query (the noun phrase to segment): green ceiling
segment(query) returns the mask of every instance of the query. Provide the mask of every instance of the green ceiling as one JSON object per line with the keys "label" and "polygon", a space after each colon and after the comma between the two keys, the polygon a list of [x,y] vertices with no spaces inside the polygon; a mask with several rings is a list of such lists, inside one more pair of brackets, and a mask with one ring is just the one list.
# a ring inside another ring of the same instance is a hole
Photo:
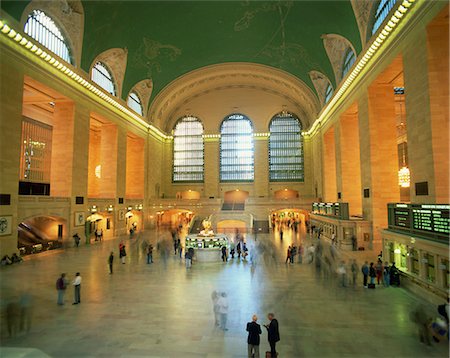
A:
{"label": "green ceiling", "polygon": [[[128,61],[123,88],[123,97],[134,84],[145,78],[152,77],[154,85],[153,97],[172,81],[181,75],[207,65],[228,62],[253,62],[276,67],[291,73],[305,82],[314,90],[308,75],[309,70],[318,70],[324,73],[334,82],[334,75],[320,36],[325,33],[334,33],[342,35],[351,41],[358,53],[361,49],[360,37],[350,1],[317,1],[83,1],[85,16],[85,28],[81,67],[87,71],[95,57],[103,51],[116,47],[128,48]],[[1,6],[8,13],[18,19],[29,1],[2,1]]]}

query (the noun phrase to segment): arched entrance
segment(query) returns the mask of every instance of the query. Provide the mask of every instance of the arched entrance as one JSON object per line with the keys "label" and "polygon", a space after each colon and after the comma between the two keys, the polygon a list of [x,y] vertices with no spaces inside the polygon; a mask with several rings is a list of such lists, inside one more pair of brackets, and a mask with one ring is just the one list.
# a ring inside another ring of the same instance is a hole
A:
{"label": "arched entrance", "polygon": [[62,247],[62,242],[64,237],[67,237],[67,221],[62,217],[50,215],[38,215],[23,220],[18,226],[18,248],[21,254],[22,255],[41,252]]}
{"label": "arched entrance", "polygon": [[185,209],[171,209],[169,210],[161,211],[157,212],[157,226],[160,228],[164,227],[168,228],[173,227],[177,227],[181,225],[188,225],[192,219],[194,215],[192,211]]}
{"label": "arched entrance", "polygon": [[277,229],[281,226],[294,229],[297,225],[297,229],[304,228],[309,222],[309,212],[303,209],[293,208],[285,208],[283,209],[278,209],[271,212],[269,219],[269,221],[273,230]]}

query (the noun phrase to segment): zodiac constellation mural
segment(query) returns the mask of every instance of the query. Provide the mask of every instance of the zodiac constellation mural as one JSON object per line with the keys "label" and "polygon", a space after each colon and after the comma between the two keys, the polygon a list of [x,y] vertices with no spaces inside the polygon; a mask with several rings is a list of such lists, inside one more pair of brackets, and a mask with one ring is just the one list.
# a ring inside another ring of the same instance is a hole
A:
{"label": "zodiac constellation mural", "polygon": [[182,54],[182,50],[173,45],[169,44],[162,44],[155,40],[145,37],[143,37],[142,43],[136,52],[134,58],[134,63],[138,66],[143,67],[147,69],[147,74],[150,78],[154,72],[161,73],[161,63],[164,59],[168,59],[170,61],[175,61],[178,56]]}
{"label": "zodiac constellation mural", "polygon": [[[305,48],[301,45],[297,43],[287,42],[286,37],[286,21],[293,6],[295,6],[294,1],[287,1],[280,0],[268,2],[260,3],[255,7],[244,12],[241,18],[234,23],[234,31],[238,32],[243,31],[249,28],[253,19],[260,14],[273,12],[275,16],[278,16],[280,23],[266,43],[254,56],[255,58],[262,57],[268,58],[272,65],[279,68],[284,69],[288,66],[300,68],[304,63],[310,68],[321,69],[320,65],[313,60]],[[248,7],[252,5],[250,1],[245,1],[240,4],[244,7]]]}

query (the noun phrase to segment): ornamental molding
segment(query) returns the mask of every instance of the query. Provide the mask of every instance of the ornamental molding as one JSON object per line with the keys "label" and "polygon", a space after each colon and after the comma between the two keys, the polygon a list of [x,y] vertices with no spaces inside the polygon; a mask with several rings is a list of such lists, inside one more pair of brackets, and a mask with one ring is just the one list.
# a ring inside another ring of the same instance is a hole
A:
{"label": "ornamental molding", "polygon": [[90,74],[95,64],[100,61],[106,64],[108,68],[111,72],[115,86],[117,98],[122,98],[122,90],[125,73],[126,69],[128,53],[128,49],[117,48],[113,48],[103,52],[96,57],[92,63],[90,69]]}
{"label": "ornamental molding", "polygon": [[153,88],[153,81],[150,79],[144,79],[134,85],[129,92],[127,96],[127,100],[129,95],[129,94],[134,91],[138,94],[141,101],[141,103],[143,110],[143,117],[146,117],[149,103]]}
{"label": "ornamental molding", "polygon": [[333,87],[332,83],[331,82],[327,76],[322,73],[314,70],[309,72],[309,75],[312,82],[316,90],[318,96],[322,105],[322,107],[325,103],[325,94],[328,84],[329,84]]}
{"label": "ornamental molding", "polygon": [[336,88],[340,82],[342,78],[342,70],[344,61],[344,57],[348,48],[351,48],[356,57],[357,54],[351,42],[344,37],[340,35],[336,34],[324,34],[320,37],[323,39],[323,44],[333,69],[335,76],[336,84]]}
{"label": "ornamental molding", "polygon": [[175,120],[172,116],[184,105],[194,98],[215,91],[237,88],[250,88],[272,93],[281,96],[295,104],[299,108],[298,115],[303,115],[302,121],[306,129],[314,121],[320,109],[320,104],[315,94],[304,82],[284,71],[263,65],[250,63],[227,63],[208,66],[188,73],[171,82],[158,94],[149,109],[149,117],[153,123],[163,129],[170,128],[170,124]]}
{"label": "ornamental molding", "polygon": [[376,1],[370,0],[351,0],[351,3],[355,16],[359,30],[363,49],[368,39],[367,33],[369,29],[369,24],[372,12]]}

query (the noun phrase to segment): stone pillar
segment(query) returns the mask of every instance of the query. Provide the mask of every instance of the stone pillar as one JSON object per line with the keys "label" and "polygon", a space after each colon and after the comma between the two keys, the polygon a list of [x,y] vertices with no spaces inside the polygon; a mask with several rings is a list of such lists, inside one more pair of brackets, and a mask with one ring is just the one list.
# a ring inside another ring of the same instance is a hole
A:
{"label": "stone pillar", "polygon": [[336,161],[335,140],[334,127],[332,127],[326,131],[323,137],[323,164],[324,172],[323,170],[324,180],[323,182],[324,186],[324,201],[333,202],[337,200],[336,179]]}
{"label": "stone pillar", "polygon": [[0,194],[10,195],[10,205],[0,205],[0,219],[3,223],[4,230],[0,230],[0,253],[1,257],[17,252],[17,236],[18,186],[20,164],[22,121],[23,85],[23,74],[14,69],[7,63],[10,59],[6,56],[0,56],[0,70],[2,77],[0,84],[0,127]]}
{"label": "stone pillar", "polygon": [[266,197],[269,196],[269,170],[268,147],[268,138],[260,137],[254,137],[254,151],[255,155],[254,162],[254,176],[255,190],[254,195],[255,197],[264,196]]}
{"label": "stone pillar", "polygon": [[[343,183],[342,182],[342,160],[341,145],[342,147],[341,138],[341,130],[340,123],[336,122],[334,126],[334,133],[335,151],[336,183],[336,201],[342,202]],[[338,198],[337,193],[341,193],[341,199]]]}
{"label": "stone pillar", "polygon": [[[118,144],[118,130],[116,125],[110,123],[101,125],[100,159],[101,165],[101,178],[100,185],[98,189],[98,196],[101,198],[116,198],[117,180],[117,166]],[[122,140],[121,145],[122,145],[121,152],[125,152],[126,141]]]}
{"label": "stone pillar", "polygon": [[204,178],[205,176],[204,185],[204,194],[206,198],[213,197],[220,198],[220,190],[219,185],[220,178],[219,171],[220,171],[219,164],[220,166],[219,149],[220,145],[219,138],[209,138],[206,140],[205,138],[204,155],[205,159],[204,172]]}
{"label": "stone pillar", "polygon": [[[117,127],[117,139],[116,162],[116,190],[114,198],[121,197],[125,197],[127,189],[126,185],[127,183],[128,155],[128,140],[127,131],[121,127]],[[143,162],[140,166],[142,167]]]}
{"label": "stone pillar", "polygon": [[[405,93],[406,121],[408,145],[408,159],[411,176],[411,181],[410,194],[411,202],[426,203],[435,202],[435,182],[433,153],[431,120],[430,109],[430,99],[428,77],[426,43],[426,35],[423,31],[416,35],[414,43],[409,44],[405,49],[403,55],[404,71]],[[416,196],[415,184],[419,182],[428,182],[428,195]]]}
{"label": "stone pillar", "polygon": [[51,196],[62,197],[70,197],[72,184],[72,168],[74,148],[74,123],[75,107],[72,102],[59,102],[55,105],[53,117],[52,149],[51,162],[51,176],[50,180],[51,186]]}

